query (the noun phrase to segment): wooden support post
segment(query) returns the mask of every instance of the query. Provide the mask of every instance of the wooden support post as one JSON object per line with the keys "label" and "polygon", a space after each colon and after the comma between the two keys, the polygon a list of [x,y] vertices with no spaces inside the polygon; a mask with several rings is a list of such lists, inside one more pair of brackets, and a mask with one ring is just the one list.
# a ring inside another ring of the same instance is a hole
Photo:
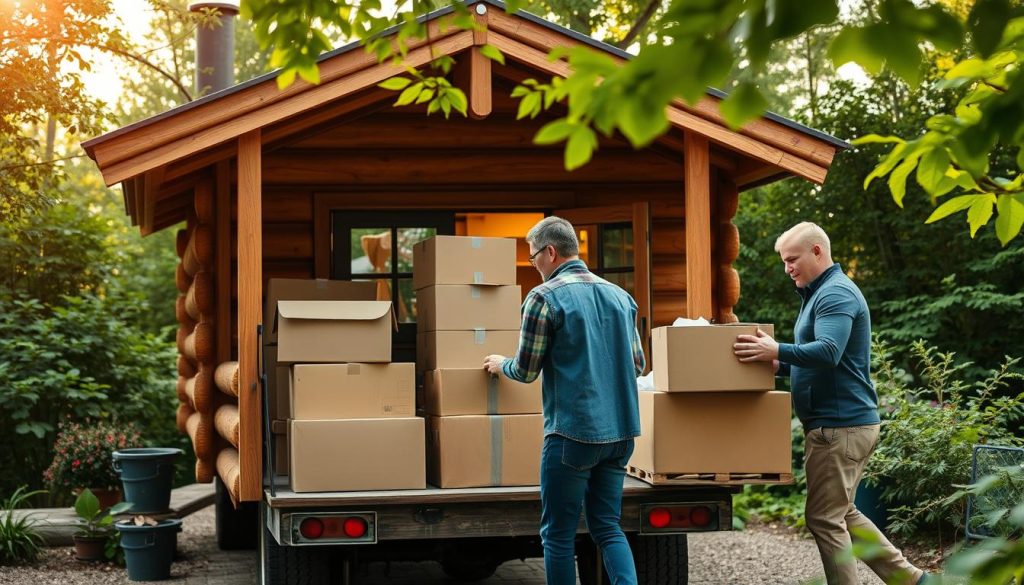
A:
{"label": "wooden support post", "polygon": [[686,277],[687,315],[692,319],[703,317],[710,320],[714,317],[712,303],[711,226],[710,199],[711,195],[709,146],[706,138],[688,131],[684,138],[684,167],[686,254]]}
{"label": "wooden support post", "polygon": [[[262,322],[262,279],[261,140],[260,129],[240,135],[238,143],[238,248],[237,252],[238,294],[239,409],[241,422],[239,432],[240,448],[238,458],[240,476],[238,499],[242,501],[257,501],[261,498],[262,480],[261,454],[262,450],[261,394],[258,382],[258,356],[257,325]],[[221,478],[226,482],[230,478]]]}

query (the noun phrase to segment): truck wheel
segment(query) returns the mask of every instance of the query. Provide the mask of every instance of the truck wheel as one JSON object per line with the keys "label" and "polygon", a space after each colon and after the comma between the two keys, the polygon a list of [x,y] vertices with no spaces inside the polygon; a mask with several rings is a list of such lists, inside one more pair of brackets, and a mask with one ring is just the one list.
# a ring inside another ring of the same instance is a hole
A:
{"label": "truck wheel", "polygon": [[446,575],[459,582],[473,582],[482,580],[491,576],[495,573],[499,563],[488,560],[483,560],[478,562],[474,562],[464,559],[455,560],[453,559],[447,559],[441,562],[442,569]]}
{"label": "truck wheel", "polygon": [[222,550],[253,550],[257,548],[259,532],[259,513],[257,504],[253,502],[244,502],[236,509],[232,504],[228,491],[219,477],[215,477],[215,529],[218,546]]}
{"label": "truck wheel", "polygon": [[[672,535],[642,536],[632,533],[626,535],[633,554],[639,585],[686,585],[688,581],[688,552],[686,534]],[[603,585],[611,583],[602,563],[595,544],[588,536],[584,535],[577,542],[577,566],[580,585]]]}
{"label": "truck wheel", "polygon": [[688,581],[688,552],[687,537],[684,533],[676,535],[661,535],[649,536],[631,535],[629,540],[636,566],[639,585],[686,585]]}
{"label": "truck wheel", "polygon": [[266,505],[261,502],[259,515],[261,540],[260,553],[260,571],[261,585],[317,585],[331,582],[331,547],[299,547],[279,545],[266,527],[262,508]]}

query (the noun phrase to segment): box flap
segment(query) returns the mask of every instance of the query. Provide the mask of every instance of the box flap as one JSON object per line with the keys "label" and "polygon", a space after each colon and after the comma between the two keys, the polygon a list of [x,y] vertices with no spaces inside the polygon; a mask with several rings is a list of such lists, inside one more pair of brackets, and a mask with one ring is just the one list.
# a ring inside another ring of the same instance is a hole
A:
{"label": "box flap", "polygon": [[352,320],[377,320],[391,312],[393,304],[389,301],[278,301],[277,313],[282,317],[290,319]]}

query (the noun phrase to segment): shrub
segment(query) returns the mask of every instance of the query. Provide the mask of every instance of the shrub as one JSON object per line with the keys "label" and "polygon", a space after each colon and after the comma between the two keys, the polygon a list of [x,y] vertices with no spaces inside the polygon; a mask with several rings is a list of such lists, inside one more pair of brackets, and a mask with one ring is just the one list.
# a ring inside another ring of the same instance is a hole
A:
{"label": "shrub", "polygon": [[54,459],[44,473],[44,479],[53,492],[66,493],[77,488],[119,489],[121,485],[119,474],[113,469],[111,454],[116,450],[141,446],[140,434],[132,424],[117,424],[107,421],[81,423],[76,422],[62,423],[54,445]]}
{"label": "shrub", "polygon": [[25,487],[21,486],[2,504],[3,514],[0,518],[0,565],[5,565],[34,562],[38,557],[43,539],[35,532],[35,519],[28,515],[15,518],[14,510],[25,503],[29,499],[41,493],[40,491],[27,491]]}
{"label": "shrub", "polygon": [[869,463],[865,478],[883,488],[883,499],[896,507],[890,511],[890,531],[900,535],[910,535],[926,527],[937,529],[940,537],[949,530],[957,532],[963,528],[965,506],[962,499],[950,498],[957,486],[969,482],[972,447],[976,444],[1020,446],[1024,441],[1014,434],[1015,424],[1024,417],[1024,393],[1014,396],[999,396],[1011,380],[1021,380],[1024,376],[1012,370],[1020,360],[1007,358],[1001,368],[990,372],[986,379],[972,384],[964,383],[962,373],[970,364],[956,364],[954,353],[942,353],[920,341],[912,345],[912,352],[921,366],[921,387],[907,381],[907,374],[893,368],[888,347],[883,343],[876,343],[875,354],[878,360],[876,383],[882,409],[883,425],[879,445]]}

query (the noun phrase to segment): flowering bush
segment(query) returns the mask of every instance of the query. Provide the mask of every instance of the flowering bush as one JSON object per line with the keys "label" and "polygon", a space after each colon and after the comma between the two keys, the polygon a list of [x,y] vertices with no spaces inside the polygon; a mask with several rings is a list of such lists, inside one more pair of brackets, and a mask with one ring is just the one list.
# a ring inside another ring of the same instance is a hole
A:
{"label": "flowering bush", "polygon": [[115,424],[108,421],[83,423],[73,422],[61,424],[54,446],[54,459],[43,475],[46,482],[54,491],[66,492],[84,487],[112,489],[120,487],[120,478],[112,466],[111,453],[116,450],[141,446],[140,435],[132,424]]}

